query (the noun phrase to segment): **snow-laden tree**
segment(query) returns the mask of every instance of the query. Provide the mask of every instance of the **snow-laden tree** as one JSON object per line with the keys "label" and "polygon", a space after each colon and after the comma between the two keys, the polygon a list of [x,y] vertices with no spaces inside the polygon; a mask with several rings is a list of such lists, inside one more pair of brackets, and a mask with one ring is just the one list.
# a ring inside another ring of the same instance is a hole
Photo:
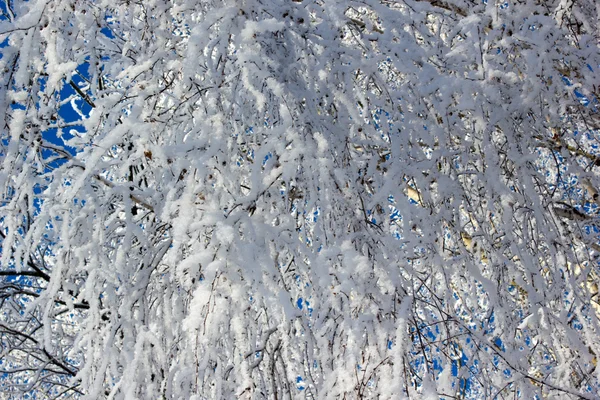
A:
{"label": "snow-laden tree", "polygon": [[597,399],[600,388],[599,218],[600,162],[599,69],[600,11],[594,0],[359,0],[28,0],[6,0],[0,4],[1,197],[0,202],[0,379],[3,398],[218,399],[246,398]]}

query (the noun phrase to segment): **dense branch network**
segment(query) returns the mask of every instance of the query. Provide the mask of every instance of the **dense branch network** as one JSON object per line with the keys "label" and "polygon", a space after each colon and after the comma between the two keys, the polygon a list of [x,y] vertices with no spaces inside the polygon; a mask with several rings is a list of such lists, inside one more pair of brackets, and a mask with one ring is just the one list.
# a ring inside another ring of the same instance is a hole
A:
{"label": "dense branch network", "polygon": [[600,339],[598,190],[600,186],[598,88],[600,65],[598,11],[593,1],[374,1],[255,0],[233,1],[30,1],[0,2],[0,91],[0,163],[0,389],[13,399],[44,394],[52,398],[435,398],[598,398],[600,371],[596,368]]}

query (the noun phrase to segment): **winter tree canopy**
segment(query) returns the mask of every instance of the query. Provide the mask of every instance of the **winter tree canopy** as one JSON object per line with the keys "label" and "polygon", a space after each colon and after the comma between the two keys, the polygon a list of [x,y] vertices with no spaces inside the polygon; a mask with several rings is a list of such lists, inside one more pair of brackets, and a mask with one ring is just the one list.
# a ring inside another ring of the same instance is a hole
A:
{"label": "winter tree canopy", "polygon": [[600,7],[592,0],[3,0],[0,9],[0,397],[8,399],[405,399],[597,399],[600,392],[600,140]]}

